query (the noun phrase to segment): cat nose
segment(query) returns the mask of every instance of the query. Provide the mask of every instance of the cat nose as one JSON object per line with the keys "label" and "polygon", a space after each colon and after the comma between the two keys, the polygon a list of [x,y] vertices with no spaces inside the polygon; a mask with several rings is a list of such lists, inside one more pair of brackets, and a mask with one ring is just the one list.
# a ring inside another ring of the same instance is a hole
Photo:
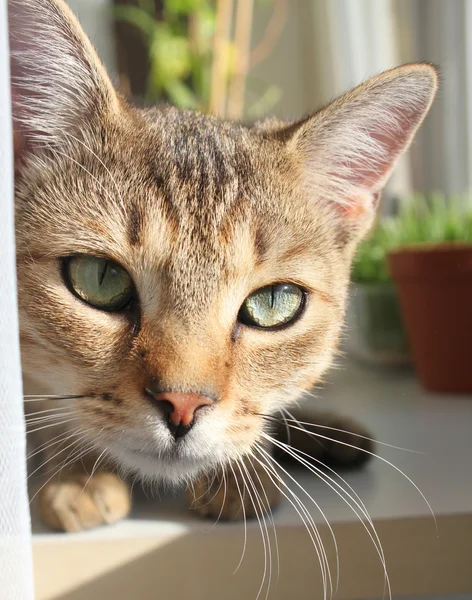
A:
{"label": "cat nose", "polygon": [[165,392],[154,393],[151,389],[146,389],[147,395],[151,397],[155,406],[161,411],[166,419],[168,427],[175,439],[181,438],[188,433],[195,423],[197,411],[206,406],[211,406],[215,403],[211,398],[195,393]]}

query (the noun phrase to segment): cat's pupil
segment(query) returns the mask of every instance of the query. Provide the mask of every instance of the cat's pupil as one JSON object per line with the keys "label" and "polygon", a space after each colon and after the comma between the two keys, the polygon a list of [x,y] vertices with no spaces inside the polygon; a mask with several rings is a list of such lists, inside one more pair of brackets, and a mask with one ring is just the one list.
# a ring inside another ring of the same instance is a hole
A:
{"label": "cat's pupil", "polygon": [[[106,261],[101,275],[99,285],[102,285],[104,279],[108,268],[108,261]],[[113,271],[112,269],[112,273],[113,275]]]}

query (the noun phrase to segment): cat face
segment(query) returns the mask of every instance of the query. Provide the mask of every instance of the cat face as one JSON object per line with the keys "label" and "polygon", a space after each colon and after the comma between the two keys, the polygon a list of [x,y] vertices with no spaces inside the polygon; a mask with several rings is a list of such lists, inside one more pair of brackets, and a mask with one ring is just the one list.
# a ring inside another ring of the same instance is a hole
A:
{"label": "cat face", "polygon": [[[110,143],[82,144],[74,140],[50,156],[39,170],[21,180],[18,187],[19,274],[24,370],[56,393],[86,394],[75,402],[83,428],[88,429],[123,463],[152,473],[186,473],[201,465],[215,464],[246,452],[259,437],[264,415],[286,405],[319,377],[329,362],[341,322],[350,256],[323,219],[301,196],[292,173],[295,169],[276,140],[267,140],[259,133],[197,115],[181,115],[173,110],[134,115],[132,121],[117,124]],[[71,260],[80,266],[84,256],[103,257],[122,267],[132,280],[133,300],[121,310],[107,311],[88,304],[76,293],[66,272]],[[300,313],[292,323],[275,329],[252,326],[239,314],[246,299],[253,292],[279,282],[302,290]],[[176,443],[162,412],[146,391],[153,385],[165,391],[195,393],[215,399],[214,405],[200,412],[191,431]]]}
{"label": "cat face", "polygon": [[16,215],[20,321],[23,369],[27,378],[50,393],[81,395],[73,403],[74,418],[67,427],[80,427],[89,442],[121,466],[171,483],[219,466],[251,451],[266,426],[264,416],[286,406],[320,379],[332,359],[343,318],[350,263],[356,244],[371,223],[377,193],[429,108],[436,86],[436,73],[427,65],[411,65],[377,77],[308,119],[289,125],[270,121],[249,128],[199,114],[162,107],[145,111],[130,108],[114,91],[92,49],[73,17],[60,0],[9,0],[10,11],[16,163]]}

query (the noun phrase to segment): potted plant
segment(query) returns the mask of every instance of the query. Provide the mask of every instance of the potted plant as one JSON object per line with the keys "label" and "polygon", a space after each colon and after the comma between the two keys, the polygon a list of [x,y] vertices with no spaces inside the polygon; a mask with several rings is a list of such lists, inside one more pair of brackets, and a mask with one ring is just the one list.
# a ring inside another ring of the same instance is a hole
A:
{"label": "potted plant", "polygon": [[387,252],[396,245],[398,231],[397,222],[392,218],[377,223],[366,240],[361,243],[356,254],[351,275],[352,282],[347,317],[348,329],[346,343],[346,348],[351,355],[360,360],[372,363],[393,366],[400,366],[410,363],[410,358],[407,338],[404,329],[396,291],[390,276],[387,265]]}
{"label": "potted plant", "polygon": [[397,249],[389,251],[388,264],[398,291],[401,308],[411,346],[412,355],[422,384],[428,390],[442,392],[472,392],[472,364],[472,208],[466,208],[464,201],[436,196],[428,199],[418,197],[402,210],[400,235],[396,243]]}

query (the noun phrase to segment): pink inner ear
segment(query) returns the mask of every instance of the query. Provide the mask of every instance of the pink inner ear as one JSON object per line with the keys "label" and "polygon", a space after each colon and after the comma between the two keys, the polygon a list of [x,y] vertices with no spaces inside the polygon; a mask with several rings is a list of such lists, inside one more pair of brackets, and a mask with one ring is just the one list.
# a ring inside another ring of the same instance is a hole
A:
{"label": "pink inner ear", "polygon": [[352,196],[346,198],[347,202],[341,206],[342,214],[349,218],[359,217],[363,213],[374,209],[379,200],[379,192],[399,156],[407,146],[410,138],[422,115],[423,111],[410,106],[402,112],[397,109],[390,109],[389,114],[389,121],[384,123],[373,121],[366,124],[366,134],[370,136],[371,143],[364,141],[364,149],[356,154],[354,150],[349,162],[342,163],[337,175],[345,179],[348,186],[354,188]]}
{"label": "pink inner ear", "polygon": [[20,133],[16,131],[13,134],[13,139],[14,159],[16,164],[18,160],[19,160],[22,153],[24,142],[23,144],[23,139]]}
{"label": "pink inner ear", "polygon": [[415,129],[423,111],[406,109],[403,113],[398,110],[390,109],[390,121],[386,123],[373,122],[371,131],[367,131],[373,143],[361,154],[353,160],[350,166],[351,173],[348,178],[353,185],[374,192],[378,190],[393,167],[395,162],[407,145],[414,129]]}
{"label": "pink inner ear", "polygon": [[21,118],[19,104],[17,97],[18,96],[15,92],[15,86],[11,84],[12,119],[13,117],[13,145],[15,166],[18,166],[24,154],[27,144],[26,136],[22,130]]}
{"label": "pink inner ear", "polygon": [[370,211],[374,211],[378,205],[380,197],[380,192],[374,192],[376,193],[368,194],[362,198],[358,196],[353,199],[349,199],[348,203],[339,205],[339,209],[343,217],[354,220],[360,217],[364,214]]}

